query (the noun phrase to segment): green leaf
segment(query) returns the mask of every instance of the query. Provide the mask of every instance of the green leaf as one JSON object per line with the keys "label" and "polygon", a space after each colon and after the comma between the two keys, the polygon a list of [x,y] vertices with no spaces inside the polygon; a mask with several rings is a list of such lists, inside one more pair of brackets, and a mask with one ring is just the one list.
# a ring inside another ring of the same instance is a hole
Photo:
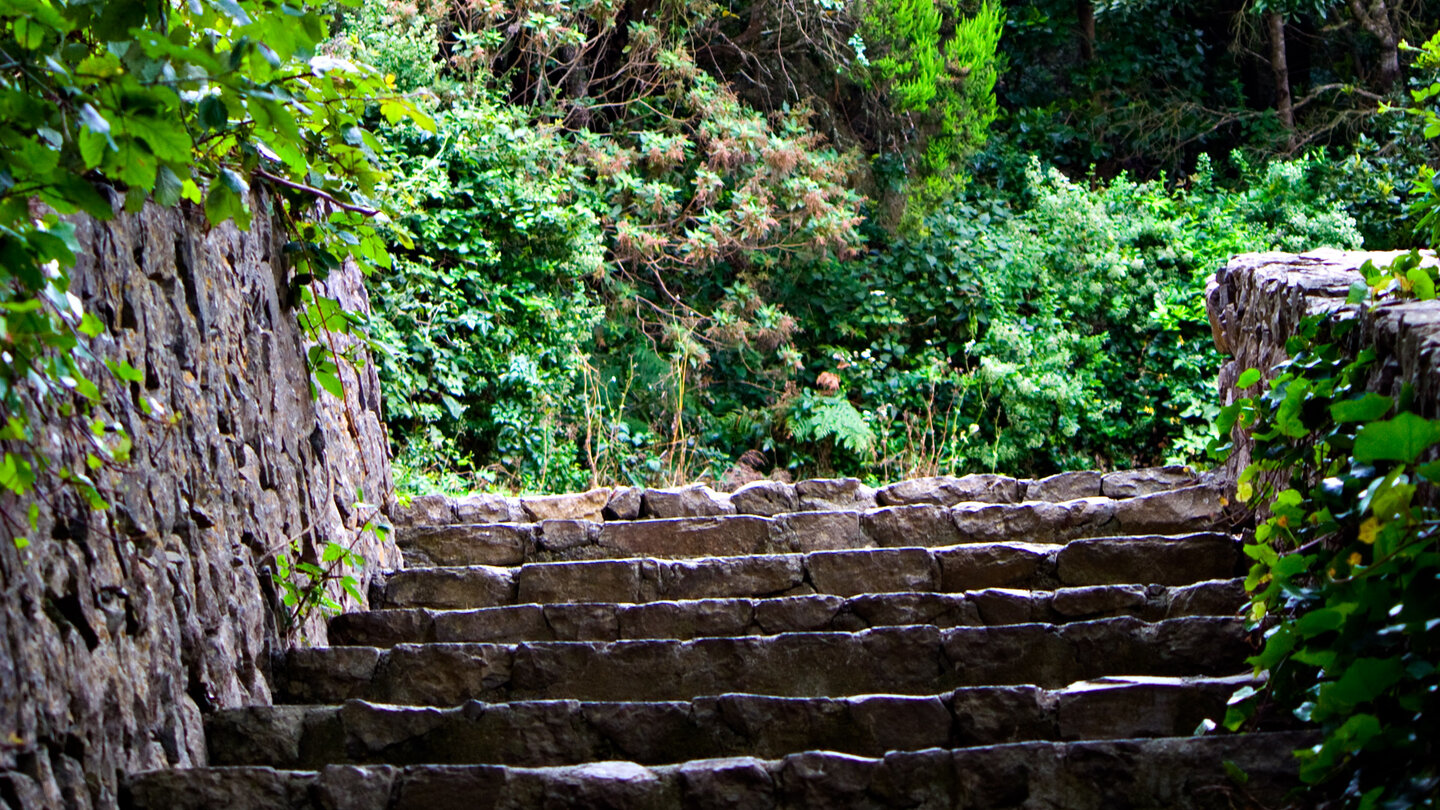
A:
{"label": "green leaf", "polygon": [[325,390],[337,398],[344,399],[344,388],[342,382],[335,374],[317,369],[313,374],[318,384]]}
{"label": "green leaf", "polygon": [[171,207],[178,203],[182,196],[183,182],[169,166],[161,165],[158,169],[154,194],[155,202],[164,207]]}
{"label": "green leaf", "polygon": [[110,359],[106,359],[104,363],[115,376],[127,382],[138,383],[143,383],[145,379],[144,373],[140,370],[136,369],[127,362]]}
{"label": "green leaf", "polygon": [[1370,423],[1363,426],[1356,436],[1353,452],[1355,458],[1362,462],[1385,461],[1400,461],[1410,465],[1426,450],[1440,440],[1440,422],[1431,421],[1407,411],[1388,421]]}
{"label": "green leaf", "polygon": [[1424,268],[1416,267],[1411,269],[1406,273],[1406,277],[1412,285],[1412,289],[1418,299],[1423,301],[1436,299],[1436,287],[1435,282]]}
{"label": "green leaf", "polygon": [[1393,407],[1394,403],[1390,397],[1374,393],[1366,393],[1361,398],[1336,402],[1330,406],[1330,412],[1333,419],[1337,422],[1343,423],[1350,422],[1368,422],[1381,418]]}
{"label": "green leaf", "polygon": [[1244,389],[1252,386],[1260,381],[1262,374],[1258,369],[1250,368],[1240,374],[1236,384],[1239,389]]}
{"label": "green leaf", "polygon": [[1368,284],[1362,281],[1354,281],[1350,287],[1346,299],[1346,303],[1351,304],[1358,304],[1365,301],[1370,292],[1370,288]]}
{"label": "green leaf", "polygon": [[97,317],[87,311],[82,318],[81,322],[77,328],[83,334],[91,338],[95,338],[105,331],[104,324]]}

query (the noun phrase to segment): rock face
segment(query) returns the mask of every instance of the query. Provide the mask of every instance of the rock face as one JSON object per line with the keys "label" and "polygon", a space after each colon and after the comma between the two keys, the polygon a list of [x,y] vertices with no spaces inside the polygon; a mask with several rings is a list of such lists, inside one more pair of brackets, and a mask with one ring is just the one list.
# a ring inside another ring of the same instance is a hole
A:
{"label": "rock face", "polygon": [[[1366,388],[1395,397],[1406,384],[1413,387],[1416,406],[1428,418],[1440,417],[1440,300],[1383,303],[1372,311],[1368,305],[1346,305],[1345,300],[1352,282],[1364,279],[1358,269],[1367,259],[1382,267],[1399,254],[1320,251],[1307,254],[1256,253],[1237,256],[1207,283],[1206,303],[1215,345],[1220,352],[1230,356],[1217,378],[1223,404],[1264,389],[1271,378],[1270,368],[1288,357],[1284,345],[1304,316],[1321,313],[1358,320],[1343,346],[1353,356],[1364,347],[1374,349],[1378,359]],[[1249,462],[1251,442],[1237,431],[1237,451],[1223,470],[1231,482]],[[1236,389],[1237,378],[1250,367],[1261,371],[1262,381],[1243,394]],[[1425,261],[1434,264],[1437,257],[1428,252]]]}
{"label": "rock face", "polygon": [[390,573],[372,587],[372,609],[334,618],[329,647],[289,649],[273,662],[275,704],[217,711],[206,725],[212,768],[149,771],[127,782],[135,810],[214,807],[363,808],[815,808],[1228,807],[1235,798],[1228,768],[1246,772],[1245,801],[1278,808],[1296,778],[1291,749],[1311,742],[1309,736],[1191,737],[1196,725],[1222,716],[1233,690],[1254,682],[1245,662],[1253,643],[1241,617],[1243,560],[1235,536],[1212,530],[1219,513],[1216,491],[1187,470],[1161,469],[1121,475],[1079,474],[1034,483],[987,475],[905,482],[872,492],[852,480],[746,485],[725,499],[699,487],[611,495],[601,521],[557,519],[463,524],[458,508],[411,504],[416,516],[453,515],[449,524],[410,526],[399,542],[416,567]]}
{"label": "rock face", "polygon": [[[116,806],[118,772],[206,764],[202,714],[270,700],[269,653],[278,646],[270,554],[296,537],[305,549],[356,541],[359,527],[378,513],[355,500],[384,506],[393,496],[374,365],[342,369],[346,398],[311,398],[302,334],[280,287],[279,238],[262,215],[245,234],[228,225],[210,230],[198,210],[149,208],[103,223],[76,218],[81,250],[71,289],[107,328],[96,349],[145,373],[143,384],[124,384],[102,371],[92,375],[104,393],[99,416],[123,424],[134,443],[132,464],[99,482],[113,510],[93,513],[64,493],[40,500],[39,523],[27,550],[16,550],[9,528],[0,539],[0,806],[31,808],[100,808]],[[368,306],[356,272],[331,275],[327,292],[354,309]],[[396,546],[365,536],[355,546],[378,569],[394,569],[400,562]],[[317,619],[303,629],[310,640],[324,643],[326,627]],[[8,497],[1,505],[7,514],[23,516],[28,505]],[[141,398],[153,404],[154,418],[141,412]]]}

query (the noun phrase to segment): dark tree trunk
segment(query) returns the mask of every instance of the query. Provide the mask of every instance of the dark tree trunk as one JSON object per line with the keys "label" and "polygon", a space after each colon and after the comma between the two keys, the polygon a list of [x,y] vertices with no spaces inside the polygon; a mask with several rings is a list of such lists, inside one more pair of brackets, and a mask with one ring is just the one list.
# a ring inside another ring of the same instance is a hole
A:
{"label": "dark tree trunk", "polygon": [[1350,9],[1358,22],[1377,39],[1380,51],[1373,82],[1374,88],[1381,92],[1389,90],[1399,78],[1400,72],[1398,53],[1399,40],[1396,29],[1385,0],[1349,0]]}
{"label": "dark tree trunk", "polygon": [[1295,138],[1295,124],[1289,80],[1288,62],[1286,53],[1285,20],[1283,14],[1271,12],[1267,15],[1266,20],[1270,41],[1270,59],[1276,97],[1275,107],[1281,122],[1287,133],[1288,145],[1293,146]]}
{"label": "dark tree trunk", "polygon": [[1080,55],[1082,60],[1087,62],[1094,59],[1096,31],[1094,9],[1091,0],[1076,0],[1076,8],[1080,38]]}

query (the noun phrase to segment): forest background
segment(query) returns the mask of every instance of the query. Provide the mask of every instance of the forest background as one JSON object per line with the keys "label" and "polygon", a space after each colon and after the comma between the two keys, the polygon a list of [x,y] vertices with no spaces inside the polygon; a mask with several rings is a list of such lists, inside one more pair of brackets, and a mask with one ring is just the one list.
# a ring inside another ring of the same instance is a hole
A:
{"label": "forest background", "polygon": [[400,484],[411,491],[499,488],[556,491],[602,484],[847,474],[873,479],[991,470],[1023,475],[1201,460],[1217,412],[1214,353],[1202,305],[1203,280],[1237,251],[1407,248],[1415,241],[1406,204],[1436,152],[1417,119],[1385,109],[1436,79],[1434,68],[1413,72],[1407,45],[1434,34],[1440,2],[1417,0],[1207,2],[994,0],[373,0],[341,14],[332,52],[372,64],[434,114],[436,131],[375,121],[389,177],[375,195],[397,212],[387,229],[394,266],[373,276],[374,323]]}

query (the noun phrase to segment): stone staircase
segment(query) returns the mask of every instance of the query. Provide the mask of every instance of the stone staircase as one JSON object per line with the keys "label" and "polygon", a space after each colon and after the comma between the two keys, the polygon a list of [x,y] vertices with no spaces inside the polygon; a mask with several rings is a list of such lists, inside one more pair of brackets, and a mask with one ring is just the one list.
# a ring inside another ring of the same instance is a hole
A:
{"label": "stone staircase", "polygon": [[206,721],[211,768],[148,772],[131,777],[126,801],[134,808],[693,808],[1280,808],[1295,780],[1291,750],[1307,741],[1293,734],[1190,736],[1206,718],[1220,719],[1230,694],[1250,680],[1237,540],[1222,530],[1220,493],[1183,468],[1070,474],[1033,482],[994,476],[920,479],[871,490],[852,480],[757,482],[726,496],[700,486],[668,491],[628,489],[532,498],[420,498],[408,506],[398,536],[407,564],[372,588],[370,612],[337,616],[329,626],[331,646],[290,650],[273,664],[276,705],[224,710]]}

